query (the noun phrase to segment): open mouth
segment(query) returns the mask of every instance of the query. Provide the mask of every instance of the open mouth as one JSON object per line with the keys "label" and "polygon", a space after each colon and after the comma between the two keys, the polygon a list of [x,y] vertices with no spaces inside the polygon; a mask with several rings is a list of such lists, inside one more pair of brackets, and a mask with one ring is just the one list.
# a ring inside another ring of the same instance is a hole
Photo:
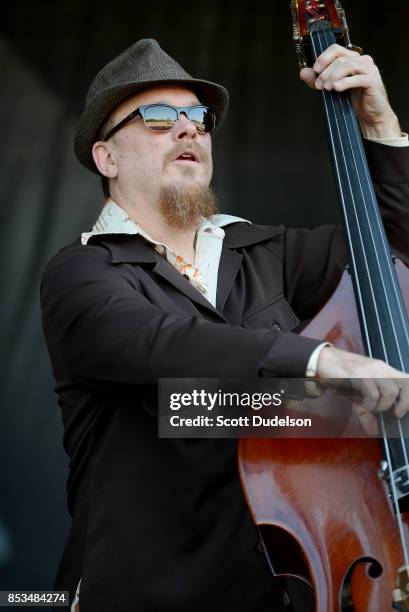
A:
{"label": "open mouth", "polygon": [[198,163],[198,160],[194,153],[190,152],[184,152],[175,159],[174,161],[181,162],[194,163]]}

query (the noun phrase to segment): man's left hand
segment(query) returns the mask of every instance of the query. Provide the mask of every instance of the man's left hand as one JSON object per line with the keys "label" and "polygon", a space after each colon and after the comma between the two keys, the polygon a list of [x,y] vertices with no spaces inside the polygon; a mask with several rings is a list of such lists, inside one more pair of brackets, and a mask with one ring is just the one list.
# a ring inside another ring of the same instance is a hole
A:
{"label": "man's left hand", "polygon": [[334,43],[320,55],[312,68],[303,68],[300,73],[300,78],[311,87],[318,90],[333,90],[339,92],[350,90],[353,105],[359,121],[363,136],[370,138],[394,138],[402,136],[398,120],[389,103],[386,91],[380,75],[379,70],[370,56],[360,54]]}

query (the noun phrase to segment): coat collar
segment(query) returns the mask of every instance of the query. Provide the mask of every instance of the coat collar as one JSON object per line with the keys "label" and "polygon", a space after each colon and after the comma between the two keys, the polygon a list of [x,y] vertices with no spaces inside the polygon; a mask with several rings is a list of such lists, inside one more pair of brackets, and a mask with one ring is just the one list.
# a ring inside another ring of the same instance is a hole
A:
{"label": "coat collar", "polygon": [[225,227],[225,235],[219,268],[219,274],[216,303],[218,309],[221,313],[233,286],[234,281],[242,262],[243,256],[237,249],[253,245],[262,242],[282,233],[284,228],[281,226],[273,227],[242,223],[236,223],[229,226]]}
{"label": "coat collar", "polygon": [[241,223],[236,223],[229,226],[225,227],[225,236],[224,243],[228,248],[232,248],[234,249],[248,246],[262,242],[278,235],[282,234],[284,230],[284,226],[272,226]]}
{"label": "coat collar", "polygon": [[113,264],[124,263],[154,263],[161,257],[149,243],[141,235],[121,234],[103,234],[91,236],[88,241],[88,244],[101,244],[107,248],[111,255],[111,261]]}
{"label": "coat collar", "polygon": [[[147,241],[139,235],[111,234],[93,235],[89,240],[89,244],[102,244],[110,251],[112,263],[154,263],[161,257]],[[234,223],[223,228],[225,232],[225,237],[223,242],[223,246],[229,249],[236,249],[253,245],[264,241],[278,235],[282,234],[284,230],[283,226],[268,226],[243,223]]]}
{"label": "coat collar", "polygon": [[152,271],[175,287],[184,294],[191,300],[203,308],[209,310],[219,318],[225,321],[225,319],[217,309],[186,279],[182,275],[175,267],[155,250],[152,245],[145,240],[139,235],[113,235],[106,234],[98,236],[90,237],[89,244],[100,244],[108,249],[111,255],[111,261],[113,264],[126,263],[149,265],[152,267]]}
{"label": "coat collar", "polygon": [[218,308],[214,308],[210,302],[143,238],[139,235],[112,234],[94,235],[89,240],[89,244],[100,244],[109,250],[112,264],[127,263],[144,264],[153,266],[153,271],[170,283],[197,304],[211,311],[224,320],[222,313],[224,306],[229,295],[243,258],[242,254],[236,250],[265,241],[283,232],[283,226],[266,226],[243,223],[235,223],[229,226],[224,227],[225,234],[219,268],[219,275],[216,304]]}

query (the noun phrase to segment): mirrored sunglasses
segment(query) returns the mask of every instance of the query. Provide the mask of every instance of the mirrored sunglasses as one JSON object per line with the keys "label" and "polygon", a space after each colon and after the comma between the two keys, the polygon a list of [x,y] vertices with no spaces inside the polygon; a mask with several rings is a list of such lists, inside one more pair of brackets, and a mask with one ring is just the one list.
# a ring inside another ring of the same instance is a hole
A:
{"label": "mirrored sunglasses", "polygon": [[109,131],[103,140],[107,141],[115,133],[134,118],[140,116],[143,120],[146,127],[150,130],[164,132],[173,129],[180,117],[181,113],[185,114],[188,120],[192,122],[199,133],[210,133],[214,130],[216,117],[214,111],[208,107],[200,105],[183,107],[164,104],[152,104],[140,106],[128,115]]}

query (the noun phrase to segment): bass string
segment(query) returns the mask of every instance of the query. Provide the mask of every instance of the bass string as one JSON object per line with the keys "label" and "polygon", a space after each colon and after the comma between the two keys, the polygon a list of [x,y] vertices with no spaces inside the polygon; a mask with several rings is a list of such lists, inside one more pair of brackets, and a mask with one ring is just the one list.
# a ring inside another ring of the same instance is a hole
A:
{"label": "bass string", "polygon": [[[370,188],[370,196],[369,203],[372,207],[373,218],[378,227],[379,235],[381,239],[381,246],[387,266],[387,271],[392,279],[391,285],[397,307],[401,325],[400,332],[403,331],[404,337],[403,341],[409,346],[409,329],[407,316],[395,273],[389,247],[380,217],[375,195]],[[407,440],[404,435],[402,427],[402,419],[396,418],[399,433],[399,437],[404,457],[404,463],[409,481],[409,466]],[[385,287],[384,289],[394,333],[402,371],[406,371],[407,367],[403,358],[401,350],[401,344],[397,335],[395,328],[394,320],[392,316],[387,293]],[[368,175],[368,168],[366,163],[362,164],[366,179],[369,185],[371,180]],[[345,116],[345,97],[340,97],[344,116]],[[363,159],[363,149],[358,140],[358,151]],[[375,253],[378,259],[377,250],[379,247],[373,240]],[[369,212],[366,204],[364,208],[369,222]],[[385,427],[384,419],[382,419],[384,427]],[[368,224],[372,233],[370,224]]]}
{"label": "bass string", "polygon": [[[379,210],[373,190],[369,187],[369,201],[372,207],[372,212],[378,227],[384,258],[388,266],[388,271],[392,278],[392,288],[395,294],[395,302],[398,306],[398,313],[406,336],[406,340],[409,344],[406,313],[403,309],[403,305],[396,280],[393,279],[394,274],[393,265],[388,244],[386,240],[386,236],[380,220]],[[379,269],[381,269],[378,252],[379,246],[376,244],[369,217],[369,213],[364,196],[359,172],[354,153],[354,149],[348,125],[348,115],[352,124],[352,129],[354,129],[354,122],[351,113],[351,108],[348,104],[346,96],[342,96],[338,93],[338,99],[341,106],[343,118],[345,125],[358,180],[360,189],[364,204],[363,208],[365,212],[373,246]],[[404,370],[405,366],[397,333],[387,290],[381,274],[381,281],[385,299],[388,309],[391,324],[399,357],[401,370]],[[399,438],[404,460],[404,464],[409,480],[409,464],[406,440],[403,433],[401,419],[395,417],[395,425],[397,425],[399,432]],[[371,185],[369,177],[367,173],[368,169],[365,161],[363,147],[358,138],[358,153],[360,157],[361,165],[360,167],[364,169],[366,179],[369,186]],[[385,443],[388,438],[386,431],[385,420],[381,414]],[[327,31],[325,33],[325,41],[328,47],[332,41],[328,40]],[[333,105],[334,115],[336,117],[335,107]],[[393,462],[388,463],[393,469]],[[333,104],[333,97],[334,96],[330,95],[331,100]],[[380,326],[380,332],[382,335],[382,327]],[[358,223],[359,228],[359,223],[357,215],[355,213]],[[384,339],[382,338],[384,347],[385,345]],[[356,130],[359,130],[356,124]]]}
{"label": "bass string", "polygon": [[[393,466],[389,440],[386,434],[385,422],[382,413],[380,417],[382,433],[388,464],[390,467],[390,480],[393,493],[393,499],[396,512],[402,545],[406,564],[408,561],[408,555],[405,534],[404,536],[403,524],[400,513],[398,498],[395,484],[395,480],[391,469]],[[394,418],[398,421],[399,433],[399,437],[401,446],[405,460],[405,467],[408,472],[409,466],[407,459],[407,454],[406,443],[403,434],[400,419]],[[345,112],[346,97],[342,96],[338,93],[337,95],[343,110],[343,117],[353,155],[353,149],[349,130]],[[361,232],[357,215],[354,195],[351,189],[351,194],[354,210],[359,232],[361,239]],[[335,111],[335,107],[333,101],[333,95],[328,94],[333,106],[334,116],[338,128],[338,119]],[[353,156],[354,163],[359,183],[360,179],[355,157]],[[326,34],[324,36],[328,47],[330,43]],[[373,242],[374,240],[373,235],[371,230],[371,236]],[[340,141],[343,152],[344,153],[342,141]],[[361,160],[365,167],[364,159]],[[360,151],[362,157],[364,151]],[[385,292],[386,295],[386,288],[383,287]],[[375,201],[372,205],[376,206]],[[360,185],[362,194],[362,185]],[[366,256],[364,251],[364,258]],[[348,171],[346,166],[347,173]]]}
{"label": "bass string", "polygon": [[[384,259],[389,265],[389,272],[393,275],[393,266],[385,236],[380,225],[380,219],[374,194],[370,188],[369,193],[370,197],[369,202],[372,206],[373,217],[378,225],[379,232],[384,253]],[[389,302],[388,293],[384,284],[382,283],[385,298],[388,308],[391,323],[395,338],[396,346],[398,350],[401,367],[402,371],[404,368],[404,362],[400,348],[400,345]],[[404,464],[409,476],[409,465],[406,441],[403,434],[401,419],[395,419],[399,432],[399,437],[404,459]],[[398,307],[398,313],[400,317],[403,329],[405,330],[407,340],[409,341],[407,337],[406,313],[403,313],[401,301],[396,282],[392,282],[392,286]],[[349,110],[345,96],[339,96],[343,115],[350,143],[352,155],[355,161],[354,151],[349,132],[347,120],[347,112],[349,116]],[[378,254],[378,248],[375,242],[369,219],[369,211],[365,204],[364,209],[367,219],[375,254],[378,264],[379,270],[381,267]],[[365,173],[365,178],[369,180],[367,172],[368,170],[363,158],[363,152],[362,147],[359,147],[360,142],[358,140],[358,151],[361,157],[362,164],[361,168],[363,168]],[[358,183],[359,181],[362,196],[363,196],[362,187],[358,172]],[[381,281],[383,277],[381,274]]]}
{"label": "bass string", "polygon": [[[383,249],[383,258],[387,265],[387,271],[392,279],[392,290],[394,293],[395,303],[398,307],[398,314],[405,337],[404,340],[409,344],[408,328],[406,311],[403,308],[403,303],[397,283],[397,279],[394,278],[394,272],[392,259],[390,255],[390,250],[380,218],[379,210],[374,192],[370,187],[369,192],[369,203],[372,208],[372,219],[374,219],[378,227],[378,232],[381,239],[381,249]],[[399,355],[400,369],[405,371],[405,363],[402,355],[401,346],[396,328],[387,290],[383,282],[383,275],[381,274],[382,287],[389,313],[391,325],[394,335],[397,350]],[[395,416],[395,425],[397,425],[399,432],[399,438],[404,460],[404,464],[409,480],[409,461],[408,456],[407,441],[403,433],[402,424],[402,420]],[[343,115],[354,160],[356,167],[355,157],[348,127],[347,117],[347,113],[350,114],[345,96],[339,96]],[[365,212],[379,269],[381,269],[378,252],[380,249],[374,238],[367,205],[365,199],[363,208]],[[363,168],[366,181],[370,186],[370,179],[368,175],[368,168],[365,162],[363,148],[358,139],[358,150],[362,163],[360,167]],[[385,422],[382,414],[382,424],[384,432],[384,437],[388,439]],[[363,195],[359,172],[357,173],[362,195]],[[389,463],[393,469],[393,462]]]}
{"label": "bass string", "polygon": [[[333,132],[329,117],[329,111],[326,97],[323,93],[322,97],[331,143],[332,149],[335,154],[335,145]],[[361,289],[357,275],[355,273],[357,296],[357,298],[361,308],[361,312],[364,312],[363,305],[363,301]],[[326,48],[322,43],[321,37],[318,32],[318,41],[320,44],[320,49],[317,51],[315,44],[314,36],[311,36],[312,43],[316,58]],[[349,243],[352,244],[350,224],[348,216],[345,213],[344,217],[345,227]],[[363,331],[365,337],[366,345],[370,347],[370,338],[368,325],[364,316],[363,321],[364,328]],[[357,268],[354,251],[351,249],[350,253],[351,257],[351,266],[355,271]],[[339,179],[340,177],[340,171],[337,156],[334,154],[335,169]],[[340,186],[340,193],[343,209],[346,210],[343,192]],[[354,203],[354,199],[351,185],[349,185],[353,203]],[[344,163],[345,161],[345,155],[341,142],[342,151],[344,155]],[[349,174],[347,173],[348,182],[350,182]],[[338,136],[339,134],[339,126],[337,122]],[[354,208],[355,215],[356,217],[356,211]]]}
{"label": "bass string", "polygon": [[[390,471],[391,486],[395,486],[395,481],[394,472],[395,468],[393,458],[391,452],[391,443],[389,438],[384,416],[382,413],[379,418]],[[407,441],[403,432],[401,419],[394,416],[394,422],[398,429],[398,438],[403,458],[403,462],[399,461],[398,469],[404,467],[409,480],[409,464],[407,448]],[[384,284],[382,282],[382,287],[387,305],[397,348],[402,371],[404,369],[404,362],[400,348],[400,345],[391,310],[388,293]],[[388,271],[392,276],[393,272],[393,265],[384,232],[380,232],[385,258],[390,268]],[[374,250],[379,268],[381,268],[377,249],[370,222],[366,201],[365,200],[363,208],[366,215]],[[407,330],[406,322],[402,315],[400,295],[397,292],[396,282],[392,282],[392,287],[395,292],[395,301],[398,305],[399,310],[398,314],[401,318],[401,322],[406,333]],[[373,208],[373,216],[379,225],[380,219],[375,196],[370,189],[370,196],[369,203]],[[350,137],[345,109],[346,101],[345,96],[339,96],[341,99],[341,106],[344,119],[347,128],[349,141]],[[358,148],[362,162],[361,169],[363,166],[365,173],[365,178],[368,179],[367,168],[363,158],[364,153],[361,146]],[[399,508],[396,508],[396,499],[397,495],[395,491],[395,508],[398,516]],[[354,156],[352,143],[350,143],[353,156]],[[360,184],[359,172],[358,174],[358,180]]]}
{"label": "bass string", "polygon": [[[352,119],[346,98],[338,95],[341,106],[344,122],[346,129],[357,176],[362,197],[364,198],[363,190],[354,153],[354,150],[348,126],[348,115]],[[401,352],[399,346],[398,335],[395,326],[389,301],[388,294],[381,275],[382,288],[387,305],[391,324],[394,334],[396,344],[398,345],[398,349],[401,368],[404,369],[404,364]],[[370,223],[367,206],[364,205],[364,210],[366,214],[368,225],[375,254],[379,268],[381,268],[377,248]],[[361,157],[362,165],[366,173],[366,165],[363,156],[363,152],[362,148],[358,147],[358,151]],[[377,211],[377,207],[373,192],[370,190],[371,202],[375,212]],[[385,248],[385,261],[391,262],[390,254],[387,248]],[[357,224],[359,228],[359,223],[355,208],[355,215],[357,219]],[[383,345],[385,349],[386,360],[387,358],[385,343],[383,340]],[[351,196],[353,200],[353,191],[350,185]],[[336,111],[333,104],[334,115],[336,120]],[[375,215],[375,219],[379,222],[379,215]],[[362,233],[359,229],[360,237],[362,242]],[[372,279],[368,272],[368,280]],[[374,291],[371,290],[372,297],[374,297]],[[383,330],[379,325],[381,335]],[[385,238],[381,232],[381,239]],[[377,318],[379,323],[380,319],[379,314]],[[333,98],[330,96],[331,102],[333,103]],[[392,286],[396,289],[395,282]],[[363,251],[364,257],[366,257],[366,253]],[[332,41],[326,40],[327,44]],[[400,307],[400,300],[397,301]],[[376,309],[376,304],[374,301],[374,306]],[[344,111],[346,106],[347,113]],[[351,126],[354,130],[354,125]],[[383,245],[386,247],[386,243]],[[354,200],[353,201],[355,207]]]}
{"label": "bass string", "polygon": [[[403,552],[406,565],[409,561],[402,519],[400,512],[396,487],[394,477],[390,471],[390,481],[392,490],[392,494],[398,525]],[[389,441],[386,435],[385,426],[383,414],[380,419],[387,461],[389,466],[392,466],[392,459],[390,449]],[[324,102],[328,120],[329,123],[329,116],[326,98],[330,98],[333,108],[334,117],[338,133],[340,130],[338,119],[335,109],[333,95],[328,93],[327,96],[323,93]],[[360,239],[362,240],[362,234],[357,214],[356,205],[353,192],[350,185],[351,195],[352,202]],[[345,127],[351,144],[351,138],[345,116],[344,114]],[[341,149],[345,161],[345,152],[343,146],[342,140],[340,140]],[[349,184],[350,184],[350,178],[348,172],[348,168],[345,162],[345,166]],[[359,175],[355,159],[353,158],[355,169],[359,179]],[[321,53],[324,49],[321,38],[319,37]],[[405,453],[405,446],[400,433],[401,445]],[[327,48],[332,41],[328,41],[326,34],[325,36]],[[342,97],[338,92],[337,96],[342,105]],[[370,276],[369,281],[373,295],[373,290]],[[364,250],[365,263],[367,266],[366,255]]]}
{"label": "bass string", "polygon": [[[406,311],[403,302],[397,282],[395,277],[392,283],[392,290],[395,296],[395,302],[398,307],[398,315],[401,321],[401,329],[404,333],[404,340],[409,346],[409,329]],[[383,228],[380,217],[376,200],[371,191],[370,205],[372,205],[375,221],[378,226],[379,233],[382,241],[382,246],[387,255],[386,260],[389,265],[389,273],[394,276],[393,262],[390,256],[390,251]],[[409,480],[409,463],[407,441],[402,428],[402,419],[396,418],[399,433],[399,437],[402,448],[408,480]],[[397,344],[399,351],[402,371],[407,371],[405,364],[400,351],[400,343],[397,339]],[[368,170],[367,165],[363,164],[366,179],[369,183]],[[383,426],[385,424],[382,418]]]}
{"label": "bass string", "polygon": [[[391,473],[390,478],[393,501],[395,508],[400,536],[406,565],[409,563],[409,557],[406,545],[402,519],[400,512],[396,486]],[[334,161],[337,173],[339,178],[339,172],[338,161],[335,154],[334,140],[327,101],[327,97],[331,100],[333,108],[335,123],[339,135],[340,127],[337,115],[335,109],[334,101],[332,95],[326,96],[325,94],[330,92],[322,92],[322,98],[326,115],[331,143],[334,154]],[[344,160],[346,173],[348,180],[351,198],[353,205],[355,219],[358,229],[360,239],[362,242],[362,234],[357,214],[354,196],[351,186],[351,182],[345,157],[345,153],[342,141],[340,140],[340,144]],[[317,52],[313,35],[311,32],[311,39],[313,48],[316,58],[335,40],[329,40],[325,31],[324,35],[325,39],[324,42],[319,31],[317,31],[317,36],[320,48]],[[385,433],[385,428],[382,415],[381,416],[382,433],[388,464],[391,467],[391,455],[389,445],[389,441]],[[362,293],[359,284],[359,280],[356,276],[356,281],[358,292],[358,298],[362,304]],[[348,238],[351,245],[351,235],[349,225],[345,214],[345,222]],[[340,193],[343,207],[345,212],[345,204],[341,184],[340,186]],[[365,317],[363,316],[366,337],[369,340],[369,336]],[[372,296],[373,294],[373,288],[370,277],[368,277]],[[350,136],[347,123],[344,116],[345,126],[350,140]],[[338,92],[338,99],[342,105],[342,98]],[[363,250],[366,266],[367,268],[366,254]],[[355,158],[354,160],[355,168],[358,175]],[[380,314],[375,310],[378,318]],[[351,248],[351,254],[353,259],[353,253]],[[367,347],[370,348],[369,341]],[[364,312],[362,308],[362,313],[364,316]]]}
{"label": "bass string", "polygon": [[[374,192],[370,187],[369,192],[370,197],[369,201],[372,206],[372,211],[373,217],[378,226],[383,252],[384,260],[387,266],[387,270],[393,279],[394,275],[394,270],[389,248],[380,218],[379,211]],[[398,313],[402,326],[400,331],[403,330],[407,344],[409,345],[409,333],[407,317],[397,282],[392,282],[392,287],[398,308]],[[388,293],[383,282],[383,276],[380,275],[382,286],[387,304],[396,343],[397,350],[399,354],[400,366],[403,371],[405,369],[405,365],[394,320],[392,314],[392,310],[389,301]],[[347,104],[347,99],[337,94],[340,102],[353,157],[355,162],[353,146],[350,135],[345,107],[349,115],[349,110]],[[365,163],[363,147],[358,139],[358,152],[361,158],[362,166],[368,186],[371,182],[368,173],[367,163]],[[379,268],[381,267],[378,254],[379,248],[375,241],[369,219],[369,211],[365,204],[364,208],[367,218],[372,241]],[[358,169],[357,175],[362,197],[363,191]],[[332,41],[326,40],[327,44]],[[349,118],[353,121],[352,117]],[[357,165],[355,161],[356,169]]]}
{"label": "bass string", "polygon": [[[372,206],[372,221],[377,222],[381,244],[376,243],[372,229],[369,211],[364,198],[363,188],[358,169],[357,176],[360,189],[364,204],[363,209],[365,213],[373,247],[373,252],[376,258],[380,272],[380,279],[385,300],[388,310],[389,318],[394,336],[396,349],[399,355],[400,368],[403,370],[405,366],[398,334],[387,289],[383,280],[382,265],[386,263],[387,268],[383,271],[389,273],[392,281],[394,281],[394,273],[392,260],[390,253],[389,245],[387,244],[385,234],[381,227],[377,204],[372,189],[369,189],[369,202]],[[348,126],[348,117],[352,124],[354,123],[348,107],[346,98],[339,96],[342,112],[355,165],[357,167],[354,151],[354,147],[352,143]],[[394,292],[395,302],[398,307],[398,313],[402,327],[406,336],[406,341],[409,342],[409,338],[407,335],[407,324],[406,317],[403,313],[401,300],[396,282],[392,283],[392,289]],[[368,185],[371,183],[368,174],[363,151],[358,139],[358,153],[361,158],[361,169],[363,168]],[[383,263],[380,260],[380,255],[383,256]],[[383,253],[380,252],[382,248]]]}
{"label": "bass string", "polygon": [[[403,550],[405,558],[405,562],[408,563],[408,555],[403,527],[403,523],[401,518],[398,499],[395,482],[392,472],[390,470],[390,479],[392,490],[393,498]],[[338,119],[336,114],[333,95],[337,95],[343,109],[344,120],[352,152],[353,154],[353,149],[351,141],[351,136],[348,128],[348,124],[346,118],[344,105],[346,102],[346,97],[339,94],[329,94],[328,92],[327,97],[331,100],[333,108],[334,116],[338,131],[339,131]],[[380,420],[381,422],[382,432],[388,464],[392,468],[392,459],[390,449],[389,441],[386,435],[385,424],[382,414]],[[405,463],[407,470],[408,468],[406,445],[402,433],[401,424],[399,419],[397,419],[399,427],[401,447],[406,458]],[[357,215],[356,206],[353,193],[351,189],[351,194],[357,225],[361,240],[362,239],[358,216]],[[353,157],[356,172],[358,177],[360,183],[360,179],[355,157]],[[328,47],[332,41],[328,41],[327,35],[325,33],[325,41]],[[342,141],[340,140],[343,155],[345,156]],[[321,53],[323,49],[322,41],[320,38],[321,48]],[[348,168],[345,163],[345,168],[348,176]],[[376,201],[372,203],[376,208]],[[361,160],[365,167],[364,159]],[[363,156],[363,151],[361,150],[361,156]],[[371,236],[373,241],[373,236],[371,231]],[[364,256],[366,259],[366,254],[364,251]],[[325,98],[325,93],[322,97]]]}

